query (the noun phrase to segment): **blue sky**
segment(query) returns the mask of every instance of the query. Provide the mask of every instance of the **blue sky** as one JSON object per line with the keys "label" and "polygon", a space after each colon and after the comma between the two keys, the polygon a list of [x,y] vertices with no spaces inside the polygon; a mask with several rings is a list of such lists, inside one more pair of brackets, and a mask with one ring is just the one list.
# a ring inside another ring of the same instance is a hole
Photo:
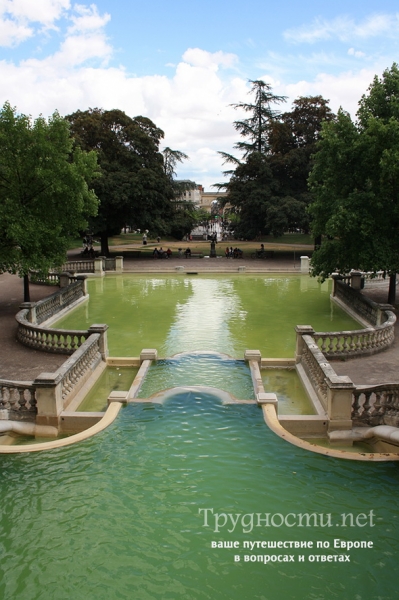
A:
{"label": "blue sky", "polygon": [[321,95],[330,100],[330,106],[335,111],[341,106],[355,116],[358,101],[373,79],[399,59],[399,6],[391,0],[323,3],[274,2],[255,0],[222,2],[218,0],[180,0],[158,1],[101,0],[91,3],[74,3],[69,0],[0,0],[0,102],[8,101],[22,113],[49,116],[57,109],[62,115],[92,107],[119,108],[131,116],[142,114],[152,119],[165,133],[164,146],[183,151],[191,158],[179,169],[178,176],[195,180],[211,192],[213,183],[223,180],[221,159],[216,151],[231,152],[237,136],[232,123],[240,115],[229,105],[248,100],[249,79],[263,79],[271,84],[275,93],[288,97],[281,110],[289,110],[294,99],[302,95]]}

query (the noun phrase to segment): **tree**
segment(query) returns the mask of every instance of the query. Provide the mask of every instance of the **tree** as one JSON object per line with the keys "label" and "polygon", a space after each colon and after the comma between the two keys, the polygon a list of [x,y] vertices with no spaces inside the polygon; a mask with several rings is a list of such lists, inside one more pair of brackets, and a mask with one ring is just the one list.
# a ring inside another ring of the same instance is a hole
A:
{"label": "tree", "polygon": [[172,236],[179,240],[192,230],[199,221],[199,216],[196,208],[193,202],[186,197],[186,192],[197,188],[197,184],[189,180],[175,180],[177,163],[180,163],[190,158],[185,153],[165,147],[162,152],[164,160],[164,171],[169,180],[174,193],[173,202],[174,213],[169,224],[169,231]]}
{"label": "tree", "polygon": [[380,79],[376,77],[359,103],[358,122],[354,123],[348,114],[340,110],[336,121],[324,125],[309,183],[316,199],[310,207],[314,235],[324,236],[322,245],[312,256],[313,273],[326,279],[334,270],[343,274],[354,268],[375,272],[384,269],[391,278],[388,301],[395,303],[395,276],[399,269],[399,69],[395,63],[390,70],[386,70]]}
{"label": "tree", "polygon": [[106,110],[95,108],[83,112],[78,111],[67,117],[77,141],[84,150],[96,150],[101,169],[102,177],[94,181],[94,188],[100,200],[99,212],[96,218],[89,221],[92,232],[101,239],[101,251],[104,256],[109,254],[108,237],[117,233],[129,222],[136,228],[151,229],[161,234],[168,232],[168,223],[173,217],[172,199],[174,195],[170,179],[165,172],[163,158],[159,150],[159,144],[164,134],[150,119],[140,116],[132,118],[120,110]]}
{"label": "tree", "polygon": [[252,87],[249,93],[254,95],[254,103],[240,103],[231,105],[236,109],[242,110],[251,115],[247,118],[234,122],[235,128],[246,141],[239,141],[234,147],[244,152],[242,157],[247,158],[251,153],[256,152],[263,154],[269,152],[269,137],[272,125],[280,115],[276,110],[272,109],[271,104],[281,103],[286,101],[286,97],[273,94],[271,85],[261,80],[250,81]]}
{"label": "tree", "polygon": [[0,112],[0,269],[24,276],[25,288],[24,293],[25,301],[29,301],[29,270],[38,270],[44,272],[63,263],[72,237],[87,224],[87,216],[96,214],[98,202],[95,194],[87,185],[98,173],[95,153],[86,153],[74,145],[67,122],[56,113],[46,121],[42,116],[35,120],[23,114],[19,114],[7,102]]}
{"label": "tree", "polygon": [[244,151],[244,160],[240,160],[229,154],[221,153],[226,162],[231,164],[235,169],[224,172],[231,177],[227,184],[218,184],[214,186],[228,191],[227,201],[239,217],[239,221],[235,227],[236,234],[240,237],[248,238],[268,234],[279,236],[289,229],[298,229],[307,230],[309,218],[306,209],[311,197],[307,185],[307,180],[312,162],[311,156],[320,133],[323,120],[333,118],[327,102],[321,96],[311,97],[301,97],[294,101],[292,111],[280,114],[271,107],[272,102],[284,102],[284,97],[272,94],[270,86],[261,81],[255,81],[251,91],[255,96],[255,102],[251,104],[238,104],[233,106],[251,112],[251,118],[236,122],[235,127],[249,141],[239,142],[234,146]]}

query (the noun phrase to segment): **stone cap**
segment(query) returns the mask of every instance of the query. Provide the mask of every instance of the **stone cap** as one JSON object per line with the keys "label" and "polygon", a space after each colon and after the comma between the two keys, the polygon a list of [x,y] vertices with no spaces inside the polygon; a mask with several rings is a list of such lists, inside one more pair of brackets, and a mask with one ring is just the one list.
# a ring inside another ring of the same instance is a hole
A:
{"label": "stone cap", "polygon": [[143,349],[140,354],[140,362],[142,362],[145,360],[157,360],[157,350],[155,349]]}
{"label": "stone cap", "polygon": [[260,363],[261,361],[261,352],[258,350],[245,350],[244,357],[245,360],[248,361],[255,361]]}
{"label": "stone cap", "polygon": [[274,393],[259,392],[256,396],[256,400],[259,405],[272,404],[275,406],[277,412],[278,404],[278,400],[276,394]]}

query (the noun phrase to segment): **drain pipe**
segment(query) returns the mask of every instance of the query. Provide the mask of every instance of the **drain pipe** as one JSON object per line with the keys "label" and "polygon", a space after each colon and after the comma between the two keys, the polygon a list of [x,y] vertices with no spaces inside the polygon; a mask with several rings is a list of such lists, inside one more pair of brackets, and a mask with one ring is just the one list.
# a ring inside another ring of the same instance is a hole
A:
{"label": "drain pipe", "polygon": [[52,438],[57,437],[58,431],[56,427],[40,425],[36,425],[35,423],[14,421],[6,420],[2,420],[0,423],[0,434],[13,432],[22,435],[26,435],[42,437],[48,437]]}

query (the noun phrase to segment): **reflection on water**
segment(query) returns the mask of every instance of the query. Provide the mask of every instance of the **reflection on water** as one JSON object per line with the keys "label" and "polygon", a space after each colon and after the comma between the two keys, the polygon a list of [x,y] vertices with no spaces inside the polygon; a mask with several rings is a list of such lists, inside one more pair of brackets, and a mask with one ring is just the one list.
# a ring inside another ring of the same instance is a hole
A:
{"label": "reflection on water", "polygon": [[177,349],[199,350],[221,348],[234,348],[234,338],[229,326],[230,316],[239,313],[242,309],[239,296],[235,293],[232,280],[196,279],[190,281],[191,296],[184,302],[177,302],[175,319],[170,328],[164,344],[164,355],[170,356],[176,353]]}
{"label": "reflection on water", "polygon": [[88,281],[90,298],[88,303],[79,307],[57,323],[57,327],[85,329],[94,323],[105,323],[109,324],[108,337],[111,356],[138,356],[142,348],[156,348],[160,356],[170,356],[180,352],[198,350],[219,352],[242,359],[245,349],[259,349],[264,357],[293,357],[295,345],[295,325],[313,325],[316,331],[347,330],[358,328],[358,324],[329,300],[329,283],[319,284],[317,280],[305,276],[275,275],[264,276],[228,275],[172,275],[152,277],[129,275],[118,277],[107,277],[101,280],[93,279]]}

